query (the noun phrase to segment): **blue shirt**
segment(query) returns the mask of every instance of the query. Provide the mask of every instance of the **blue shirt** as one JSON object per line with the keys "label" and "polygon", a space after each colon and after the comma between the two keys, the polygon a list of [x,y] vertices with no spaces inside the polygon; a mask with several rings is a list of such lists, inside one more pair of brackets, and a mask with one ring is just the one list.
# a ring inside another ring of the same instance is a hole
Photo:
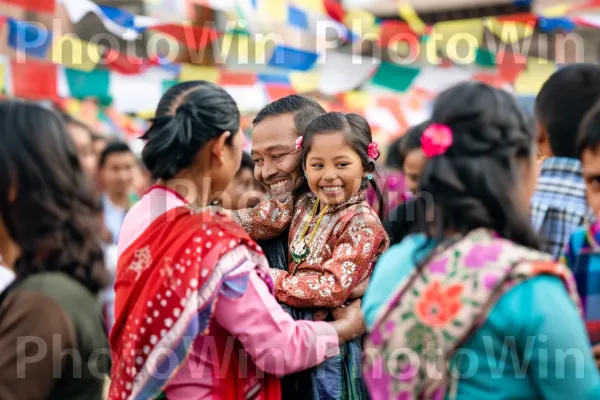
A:
{"label": "blue shirt", "polygon": [[541,250],[550,253],[557,261],[572,232],[583,224],[587,208],[585,196],[585,184],[582,174],[582,166],[580,160],[568,158],[553,157],[544,160],[535,192],[530,203],[530,210],[532,226],[535,232],[541,238]]}
{"label": "blue shirt", "polygon": [[[502,296],[490,312],[486,321],[463,345],[455,358],[451,359],[451,368],[460,372],[456,395],[456,399],[525,399],[542,398],[554,400],[573,399],[600,399],[600,377],[592,356],[592,352],[584,325],[576,308],[559,278],[539,275],[516,286]],[[394,246],[382,256],[376,266],[363,301],[363,313],[369,331],[380,310],[389,300],[403,279],[407,278],[419,260],[432,248],[433,244],[422,250],[427,243],[424,234],[409,235],[402,243]]]}
{"label": "blue shirt", "polygon": [[594,223],[594,229],[591,227],[582,227],[576,230],[571,236],[565,249],[563,261],[572,271],[576,281],[577,289],[581,299],[587,328],[591,342],[595,344],[600,343],[600,250],[596,244],[600,238],[600,231],[598,228],[600,221]]}

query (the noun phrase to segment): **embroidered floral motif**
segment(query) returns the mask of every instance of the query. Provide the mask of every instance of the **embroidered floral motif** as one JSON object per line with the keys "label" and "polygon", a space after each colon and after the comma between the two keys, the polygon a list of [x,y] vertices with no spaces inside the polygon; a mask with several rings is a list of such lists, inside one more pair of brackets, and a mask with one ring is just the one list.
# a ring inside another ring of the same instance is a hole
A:
{"label": "embroidered floral motif", "polygon": [[138,279],[144,270],[150,265],[152,261],[152,257],[151,255],[149,246],[146,246],[137,250],[134,255],[134,260],[130,264],[128,268],[129,271],[133,271],[135,274],[135,279]]}
{"label": "embroidered floral motif", "polygon": [[428,267],[430,272],[435,273],[445,273],[447,269],[448,259],[448,257],[444,257],[442,258],[434,261],[430,263]]}
{"label": "embroidered floral motif", "polygon": [[[473,326],[483,322],[482,318],[493,304],[489,301],[499,289],[503,294],[518,283],[530,277],[546,273],[561,277],[576,304],[579,304],[572,276],[567,267],[551,261],[548,255],[518,246],[501,238],[493,232],[485,229],[479,229],[470,233],[464,238],[438,254],[425,268],[419,269],[401,283],[396,295],[378,312],[381,316],[375,323],[364,347],[374,348],[379,356],[365,359],[364,371],[367,385],[374,398],[400,398],[417,399],[423,398],[441,400],[445,397],[449,380],[447,364],[457,346],[471,334]],[[443,373],[439,379],[426,374],[430,367]],[[436,349],[436,357],[428,357],[429,349]],[[397,356],[394,349],[403,349],[404,355]]]}
{"label": "embroidered floral motif", "polygon": [[416,314],[425,325],[436,327],[441,327],[447,325],[457,315],[461,308],[461,296],[463,292],[463,284],[456,284],[443,288],[439,281],[435,281],[428,286],[420,297],[416,305],[415,310]]}
{"label": "embroidered floral motif", "polygon": [[475,245],[470,251],[465,258],[464,261],[465,266],[473,268],[481,268],[487,263],[493,262],[497,260],[499,256],[502,249],[500,244],[496,243],[494,244],[489,244]]}

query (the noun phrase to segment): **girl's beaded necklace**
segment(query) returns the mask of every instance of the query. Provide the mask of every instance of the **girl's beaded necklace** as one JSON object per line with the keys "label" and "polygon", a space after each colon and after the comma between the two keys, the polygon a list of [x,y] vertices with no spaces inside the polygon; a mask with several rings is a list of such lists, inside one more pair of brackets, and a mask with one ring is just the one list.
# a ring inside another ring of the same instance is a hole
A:
{"label": "girl's beaded necklace", "polygon": [[296,270],[301,263],[306,260],[309,254],[310,245],[314,239],[321,222],[328,209],[328,206],[324,207],[320,213],[307,241],[305,237],[311,222],[315,215],[318,209],[320,201],[317,199],[309,215],[308,220],[302,229],[298,238],[292,245],[291,251],[292,259],[296,265],[292,275],[296,272]]}

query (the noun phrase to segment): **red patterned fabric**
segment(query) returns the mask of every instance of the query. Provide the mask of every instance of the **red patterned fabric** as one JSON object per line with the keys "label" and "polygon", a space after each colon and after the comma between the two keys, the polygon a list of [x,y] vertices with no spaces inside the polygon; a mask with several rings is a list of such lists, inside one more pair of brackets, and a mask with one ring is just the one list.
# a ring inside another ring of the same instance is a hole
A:
{"label": "red patterned fabric", "polygon": [[[177,207],[156,218],[150,225],[122,254],[119,259],[116,282],[115,324],[110,337],[113,366],[109,399],[148,399],[159,395],[186,358],[191,345],[196,338],[207,333],[214,308],[214,303],[224,282],[227,278],[226,273],[215,266],[222,255],[241,244],[258,251],[258,247],[239,226],[225,216],[206,213],[195,213],[187,207]],[[231,353],[231,358],[218,399],[245,399],[249,395],[248,390],[253,390],[250,398],[271,400],[280,398],[279,380],[267,374],[261,382],[246,382],[238,372],[241,346],[237,345]]]}

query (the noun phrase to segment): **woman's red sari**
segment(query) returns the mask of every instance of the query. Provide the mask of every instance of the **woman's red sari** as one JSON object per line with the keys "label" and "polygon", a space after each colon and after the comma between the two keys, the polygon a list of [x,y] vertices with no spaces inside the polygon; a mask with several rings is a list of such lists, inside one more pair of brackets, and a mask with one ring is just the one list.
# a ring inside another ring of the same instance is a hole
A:
{"label": "woman's red sari", "polygon": [[[221,256],[241,244],[260,251],[256,245],[239,226],[225,216],[207,213],[194,213],[189,207],[181,206],[172,209],[155,218],[150,224],[123,252],[119,258],[116,283],[115,324],[110,336],[110,341],[113,363],[109,399],[151,399],[159,396],[185,360],[193,341],[200,336],[206,335],[218,295],[231,270],[216,266]],[[239,377],[238,363],[239,351],[232,351],[233,358],[228,365],[224,379],[219,381],[219,399],[280,399],[279,379],[268,375],[262,379]],[[235,273],[235,279],[240,280],[240,268]],[[246,279],[249,272],[257,267],[247,267]]]}

